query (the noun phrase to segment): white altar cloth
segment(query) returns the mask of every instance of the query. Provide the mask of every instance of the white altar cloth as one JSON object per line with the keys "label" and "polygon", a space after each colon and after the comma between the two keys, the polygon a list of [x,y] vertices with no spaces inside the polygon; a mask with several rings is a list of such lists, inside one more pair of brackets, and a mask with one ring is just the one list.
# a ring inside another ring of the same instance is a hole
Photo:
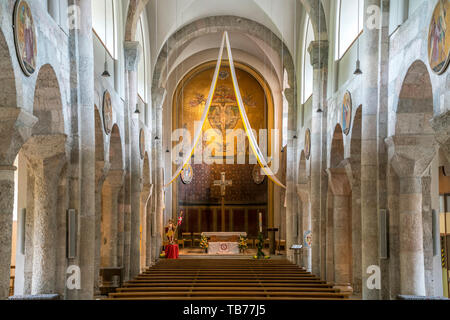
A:
{"label": "white altar cloth", "polygon": [[208,254],[213,255],[218,255],[216,254],[223,255],[236,255],[240,254],[239,245],[238,243],[234,242],[209,242]]}

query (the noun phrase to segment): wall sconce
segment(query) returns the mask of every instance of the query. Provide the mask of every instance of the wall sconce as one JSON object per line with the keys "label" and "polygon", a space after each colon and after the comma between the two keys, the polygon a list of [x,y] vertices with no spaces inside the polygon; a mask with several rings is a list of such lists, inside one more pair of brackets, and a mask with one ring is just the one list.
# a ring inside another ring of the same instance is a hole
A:
{"label": "wall sconce", "polygon": [[140,105],[136,104],[136,111],[135,109],[134,114],[140,114],[139,106]]}

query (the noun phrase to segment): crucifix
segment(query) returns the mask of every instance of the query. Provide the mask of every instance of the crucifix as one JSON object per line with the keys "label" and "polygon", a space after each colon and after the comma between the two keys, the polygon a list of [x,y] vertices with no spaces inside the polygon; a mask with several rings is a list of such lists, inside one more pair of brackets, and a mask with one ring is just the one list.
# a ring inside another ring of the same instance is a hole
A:
{"label": "crucifix", "polygon": [[222,232],[226,232],[225,225],[225,203],[226,187],[232,186],[232,180],[226,180],[226,173],[222,171],[221,176],[221,180],[217,180],[213,182],[215,187],[220,187],[221,189],[221,210]]}

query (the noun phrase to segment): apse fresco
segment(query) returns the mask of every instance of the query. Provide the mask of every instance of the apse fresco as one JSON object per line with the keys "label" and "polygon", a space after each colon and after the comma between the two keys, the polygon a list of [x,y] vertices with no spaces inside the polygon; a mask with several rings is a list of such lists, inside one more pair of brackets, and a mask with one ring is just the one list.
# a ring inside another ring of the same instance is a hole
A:
{"label": "apse fresco", "polygon": [[[224,164],[192,164],[193,172],[192,182],[188,184],[183,184],[180,178],[178,184],[178,193],[179,201],[183,203],[192,202],[215,205],[220,201],[220,189],[213,186],[215,180],[219,180],[222,172],[226,172],[226,178],[233,181],[233,186],[227,189],[225,200],[244,204],[255,203],[267,203],[267,180],[259,179],[256,184],[253,175],[255,163],[249,164],[249,158],[253,156],[248,146],[248,141],[245,137],[246,145],[245,164],[238,164],[230,165],[226,164],[225,151],[229,147],[231,151],[232,146],[227,146],[225,131],[236,129],[244,129],[235,95],[229,68],[226,64],[221,68],[218,81],[208,117],[202,132],[212,129],[220,131],[223,136],[222,148],[213,137],[202,145],[203,149],[211,147],[213,159],[223,159]],[[177,121],[176,128],[187,128],[193,138],[194,135],[194,122],[200,120],[206,103],[214,73],[214,66],[206,66],[191,73],[180,85],[176,93],[174,101],[174,111]],[[267,104],[264,90],[258,81],[252,75],[241,69],[236,69],[237,76],[246,111],[252,128],[258,133],[260,129],[267,129]],[[237,147],[235,142],[234,150],[235,162],[237,164]]]}

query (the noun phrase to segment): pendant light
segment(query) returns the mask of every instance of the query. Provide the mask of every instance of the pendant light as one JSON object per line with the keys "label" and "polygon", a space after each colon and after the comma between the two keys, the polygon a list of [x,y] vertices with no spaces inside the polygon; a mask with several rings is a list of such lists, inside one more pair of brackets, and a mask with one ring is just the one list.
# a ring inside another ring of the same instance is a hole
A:
{"label": "pendant light", "polygon": [[354,75],[361,75],[362,73],[360,61],[360,37],[359,33],[360,19],[360,0],[358,0],[358,14],[357,12],[358,20],[358,27],[357,25],[358,30],[357,49],[357,55],[356,68],[354,72]]}
{"label": "pendant light", "polygon": [[139,105],[137,102],[136,106],[136,110],[135,108],[134,114],[140,115],[138,114],[140,114]]}
{"label": "pendant light", "polygon": [[102,77],[108,78],[111,76],[108,70],[107,52],[106,46],[107,36],[106,37],[107,32],[107,28],[106,23],[107,25],[107,19],[106,0],[104,0],[105,16],[105,53],[104,71],[102,74]]}

